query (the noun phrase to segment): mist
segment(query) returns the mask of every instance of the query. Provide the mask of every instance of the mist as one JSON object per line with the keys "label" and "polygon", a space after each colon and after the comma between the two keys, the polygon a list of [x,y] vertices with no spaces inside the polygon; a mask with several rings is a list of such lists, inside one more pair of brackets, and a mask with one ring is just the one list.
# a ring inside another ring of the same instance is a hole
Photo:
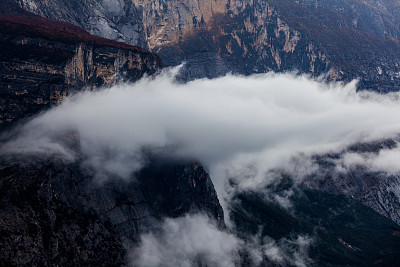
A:
{"label": "mist", "polygon": [[234,235],[220,230],[207,216],[199,214],[187,215],[183,217],[175,219],[166,219],[162,224],[159,231],[145,234],[141,236],[140,246],[133,251],[132,258],[133,266],[146,266],[150,267],[154,266],[193,266],[193,264],[202,262],[210,266],[217,266],[226,267],[235,266],[239,260],[239,251],[241,246],[243,246],[243,241],[239,239]]}
{"label": "mist", "polygon": [[[94,92],[86,91],[68,98],[60,105],[38,116],[4,136],[7,142],[0,147],[1,153],[38,153],[49,155],[54,153],[64,155],[65,159],[72,161],[83,154],[85,167],[95,170],[97,180],[101,182],[112,176],[128,179],[145,164],[145,154],[150,151],[157,154],[163,154],[180,159],[197,160],[208,169],[219,194],[223,194],[226,178],[236,177],[242,188],[255,187],[266,180],[266,173],[272,170],[285,170],[299,177],[313,170],[314,166],[308,159],[313,154],[337,151],[352,143],[392,137],[400,132],[400,118],[396,115],[400,113],[399,94],[381,95],[370,92],[356,93],[356,81],[347,84],[337,83],[327,83],[292,74],[259,74],[246,77],[230,75],[215,79],[201,79],[184,84],[176,82],[174,78],[179,71],[177,67],[165,71],[154,77],[146,77],[133,84],[121,84]],[[71,140],[76,140],[77,150],[70,147]],[[392,170],[389,166],[380,163],[380,167]]]}
{"label": "mist", "polygon": [[398,143],[394,148],[390,149],[383,149],[376,153],[362,153],[348,152],[343,154],[338,160],[334,160],[336,167],[336,171],[343,172],[347,172],[350,168],[358,166],[362,166],[373,172],[383,172],[389,175],[395,175],[400,173],[400,167],[398,163],[400,160],[400,149]]}
{"label": "mist", "polygon": [[308,265],[311,261],[307,255],[307,250],[314,240],[307,236],[297,236],[292,239],[283,239],[276,241],[268,237],[252,236],[244,238],[240,238],[234,231],[229,232],[219,229],[213,220],[203,214],[188,214],[182,217],[165,219],[160,225],[159,229],[142,235],[138,246],[130,252],[131,266],[145,266],[149,267],[164,266],[168,267],[179,266],[185,267],[196,266],[219,266],[224,267],[239,266],[243,266],[242,259],[243,255],[247,255],[247,261],[245,266],[263,266],[273,263],[279,266],[294,266],[303,267]]}

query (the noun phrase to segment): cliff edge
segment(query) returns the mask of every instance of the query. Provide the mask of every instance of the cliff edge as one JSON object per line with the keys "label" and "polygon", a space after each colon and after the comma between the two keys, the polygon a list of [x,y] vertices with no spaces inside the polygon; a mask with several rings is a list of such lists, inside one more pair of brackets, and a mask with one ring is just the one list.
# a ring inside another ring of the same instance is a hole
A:
{"label": "cliff edge", "polygon": [[68,95],[84,88],[95,89],[101,86],[107,86],[119,80],[134,81],[140,78],[145,74],[152,74],[162,67],[161,59],[156,55],[141,48],[91,35],[77,26],[68,23],[50,20],[32,15],[1,14],[0,19],[0,127],[3,127],[20,118],[28,116],[60,102]]}

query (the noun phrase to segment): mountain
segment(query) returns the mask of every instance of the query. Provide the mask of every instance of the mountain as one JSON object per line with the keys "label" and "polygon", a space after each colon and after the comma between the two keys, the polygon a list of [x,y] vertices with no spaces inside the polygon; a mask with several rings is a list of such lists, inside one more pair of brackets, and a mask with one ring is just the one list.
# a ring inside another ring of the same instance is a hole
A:
{"label": "mountain", "polygon": [[160,58],[154,54],[137,47],[91,35],[80,28],[68,23],[50,20],[12,9],[9,14],[0,14],[0,107],[0,127],[5,127],[15,120],[35,113],[52,105],[59,103],[68,95],[78,91],[85,87],[94,89],[97,87],[110,85],[119,80],[134,81],[146,74],[152,74],[162,67]]}
{"label": "mountain", "polygon": [[[33,0],[16,2],[26,9],[42,16],[64,20],[79,25],[92,33],[143,46],[160,55],[165,65],[176,65],[182,62],[188,62],[181,74],[182,80],[189,80],[200,77],[214,77],[230,72],[248,74],[260,72],[297,70],[315,75],[327,74],[327,79],[348,81],[356,78],[360,80],[358,88],[374,90],[381,92],[398,91],[400,84],[400,5],[398,1],[315,0],[299,1],[217,1],[207,0],[199,2],[181,0],[148,2],[144,1],[75,1],[53,0],[45,2]],[[347,185],[356,185],[350,188],[338,190],[335,182],[328,183],[335,187],[334,191],[357,196],[366,204],[382,214],[399,222],[397,208],[397,178],[385,179],[374,178],[374,189],[369,188],[360,193],[359,183],[353,180],[364,180],[370,177],[379,177],[383,174],[354,171],[345,175],[342,180]],[[326,170],[325,164],[322,168],[326,174],[334,172],[331,168]],[[371,185],[370,181],[361,183]],[[329,175],[323,176],[329,180]]]}
{"label": "mountain", "polygon": [[[131,252],[139,246],[167,255],[174,247],[173,241],[182,240],[185,248],[172,255],[185,260],[187,250],[194,254],[191,264],[198,266],[215,266],[207,263],[209,249],[219,253],[222,246],[215,246],[215,239],[230,237],[224,244],[240,246],[235,256],[235,266],[396,266],[400,259],[400,181],[398,176],[356,165],[343,172],[337,170],[341,159],[347,153],[378,155],[382,150],[397,148],[396,140],[357,144],[341,152],[313,156],[312,162],[319,171],[298,184],[283,172],[277,181],[254,191],[237,189],[234,183],[225,185],[229,200],[225,199],[223,211],[208,170],[195,160],[170,157],[168,153],[180,140],[160,149],[144,146],[140,152],[145,155],[143,167],[125,179],[109,173],[100,181],[88,155],[83,152],[79,133],[67,132],[50,138],[62,138],[54,143],[71,150],[74,161],[59,154],[9,152],[2,145],[15,138],[17,132],[13,127],[30,116],[60,103],[69,95],[86,89],[95,90],[123,81],[136,81],[144,75],[151,75],[164,67],[187,62],[179,78],[186,81],[202,77],[214,77],[228,73],[249,74],[270,71],[282,72],[295,70],[315,76],[324,75],[329,80],[343,80],[360,79],[360,88],[382,92],[397,91],[400,84],[400,5],[398,1],[318,0],[193,1],[181,0],[164,1],[114,0],[2,0],[0,7],[0,265],[25,265],[124,266],[137,263]],[[197,238],[191,239],[176,221],[199,213],[209,219],[209,225],[191,221]],[[105,143],[100,155],[94,155],[102,165],[105,157],[118,158],[114,150]],[[169,222],[170,230],[179,234],[158,246],[158,239],[163,236],[163,226]],[[157,266],[172,266],[167,256]],[[207,137],[213,129],[202,129]],[[117,136],[120,131],[107,124]],[[136,164],[131,156],[126,164]],[[230,216],[225,224],[224,212]],[[197,245],[203,242],[208,249]],[[254,256],[259,249],[263,253]]]}
{"label": "mountain", "polygon": [[309,187],[327,192],[346,195],[357,200],[400,225],[400,177],[395,173],[389,173],[373,169],[366,165],[355,164],[351,166],[344,171],[337,171],[341,166],[340,159],[342,159],[345,153],[356,153],[359,155],[365,154],[372,155],[377,155],[386,149],[391,149],[396,148],[398,140],[390,139],[367,143],[359,143],[351,146],[340,153],[333,153],[326,155],[314,156],[315,163],[318,168],[318,174],[306,179],[305,184]]}
{"label": "mountain", "polygon": [[400,43],[399,16],[400,4],[396,1],[319,0],[255,1],[209,0],[193,2],[185,0],[163,1],[102,1],[98,0],[82,1],[50,0],[45,2],[37,0],[13,0],[27,10],[45,17],[67,21],[79,26],[94,34],[144,47],[160,55],[166,65],[176,65],[187,61],[186,71],[182,75],[182,79],[187,80],[202,77],[214,77],[230,72],[246,74],[270,71],[286,71],[294,70],[315,75],[327,74],[328,79],[348,81],[352,79],[360,79],[360,88],[385,92],[398,90],[400,82]]}
{"label": "mountain", "polygon": [[97,184],[91,174],[82,170],[79,161],[70,164],[61,157],[40,155],[38,156],[2,155],[0,161],[0,190],[1,194],[0,219],[0,265],[33,265],[37,266],[52,265],[105,265],[120,266],[126,263],[126,249],[138,242],[141,233],[153,228],[165,217],[177,217],[188,212],[202,211],[207,213],[224,227],[223,213],[210,178],[203,168],[194,162],[177,162],[161,160],[154,160],[130,181],[111,179],[102,184]]}
{"label": "mountain", "polygon": [[[210,177],[200,165],[193,161],[181,161],[149,156],[146,166],[127,181],[112,176],[107,182],[97,183],[93,173],[82,168],[83,154],[76,161],[70,162],[60,155],[23,155],[2,152],[0,158],[0,265],[32,265],[36,266],[59,265],[101,265],[120,266],[126,264],[128,247],[137,243],[142,233],[150,230],[165,217],[178,217],[186,213],[200,211],[209,215],[223,229],[224,223],[223,212]],[[111,85],[119,81],[136,81],[145,74],[150,75],[162,68],[161,60],[157,55],[141,48],[95,36],[72,24],[39,17],[23,10],[13,2],[5,0],[0,5],[0,127],[4,143],[5,133],[21,120],[58,104],[69,95],[86,89],[93,90]],[[66,145],[71,148],[79,148],[79,139],[72,134],[65,136]]]}
{"label": "mountain", "polygon": [[[230,211],[238,231],[245,235],[252,234],[258,236],[261,240],[267,237],[264,242],[268,243],[268,238],[272,237],[281,248],[288,251],[296,249],[296,241],[289,241],[296,237],[308,246],[307,253],[301,252],[301,244],[298,253],[304,258],[299,257],[297,262],[284,257],[277,266],[396,266],[399,260],[400,250],[399,226],[359,203],[342,195],[335,195],[325,192],[302,188],[291,196],[293,206],[288,209],[269,201],[261,194],[249,192],[237,195],[233,206]],[[272,263],[264,259],[264,266]],[[282,190],[285,186],[284,182],[279,185]]]}

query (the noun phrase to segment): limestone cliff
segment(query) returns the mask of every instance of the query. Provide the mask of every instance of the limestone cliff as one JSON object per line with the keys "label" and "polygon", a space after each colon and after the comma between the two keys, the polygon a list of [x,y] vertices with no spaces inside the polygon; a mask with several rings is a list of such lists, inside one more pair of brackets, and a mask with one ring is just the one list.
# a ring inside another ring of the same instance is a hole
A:
{"label": "limestone cliff", "polygon": [[386,92],[398,89],[400,82],[400,26],[399,14],[400,6],[397,1],[370,0],[366,1],[322,0],[286,1],[264,0],[253,1],[225,0],[220,1],[210,0],[195,1],[181,0],[166,1],[130,0],[93,0],[85,1],[49,0],[44,2],[37,0],[13,0],[24,8],[44,17],[55,18],[79,25],[91,33],[145,47],[161,56],[165,65],[175,65],[185,61],[187,66],[182,78],[187,80],[199,77],[214,77],[230,71],[245,74],[269,71],[279,71],[296,70],[314,75],[327,74],[330,79],[347,81],[356,78],[361,80],[361,88]]}
{"label": "limestone cliff", "polygon": [[33,114],[42,109],[58,103],[69,94],[85,88],[94,89],[100,86],[109,85],[118,80],[137,80],[146,73],[151,74],[161,67],[161,61],[159,57],[140,48],[93,36],[78,27],[67,23],[52,21],[34,16],[18,16],[2,15],[0,19],[0,128],[19,118]]}

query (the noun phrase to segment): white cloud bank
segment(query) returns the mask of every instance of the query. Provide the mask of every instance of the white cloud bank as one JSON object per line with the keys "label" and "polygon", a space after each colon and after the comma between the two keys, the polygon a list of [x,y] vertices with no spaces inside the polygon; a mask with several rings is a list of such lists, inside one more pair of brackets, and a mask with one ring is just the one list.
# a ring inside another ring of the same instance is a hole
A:
{"label": "white cloud bank", "polygon": [[[145,78],[133,84],[123,84],[95,92],[85,92],[69,98],[60,105],[38,116],[14,132],[15,138],[1,147],[1,152],[50,153],[62,153],[72,161],[75,155],[65,144],[66,132],[79,137],[81,151],[87,158],[85,164],[97,170],[100,178],[115,175],[126,178],[142,166],[143,152],[149,149],[179,157],[200,160],[210,171],[219,192],[223,191],[224,176],[241,175],[262,180],[266,171],[277,168],[299,173],[308,171],[313,167],[306,159],[310,154],[337,150],[356,141],[363,141],[392,136],[400,132],[400,115],[399,94],[384,96],[371,93],[356,93],[356,81],[345,85],[339,83],[328,84],[289,74],[263,74],[246,77],[228,75],[224,77],[211,80],[203,79],[183,84],[175,83],[174,76],[179,69],[175,68],[152,78]],[[256,179],[245,179],[242,186],[253,186]]]}
{"label": "white cloud bank", "polygon": [[130,256],[130,260],[131,266],[160,267],[158,266],[175,267],[208,266],[230,267],[237,266],[241,266],[241,254],[245,253],[249,255],[247,264],[251,266],[257,266],[266,261],[273,262],[279,266],[286,266],[290,264],[292,266],[305,267],[310,261],[307,255],[307,249],[312,244],[312,239],[306,236],[298,236],[294,239],[290,240],[283,238],[277,242],[267,237],[263,238],[255,236],[250,239],[246,240],[241,239],[232,233],[227,232],[220,229],[207,216],[200,214],[194,214],[174,219],[166,219],[161,225],[160,230],[141,235],[140,245],[134,249]]}

